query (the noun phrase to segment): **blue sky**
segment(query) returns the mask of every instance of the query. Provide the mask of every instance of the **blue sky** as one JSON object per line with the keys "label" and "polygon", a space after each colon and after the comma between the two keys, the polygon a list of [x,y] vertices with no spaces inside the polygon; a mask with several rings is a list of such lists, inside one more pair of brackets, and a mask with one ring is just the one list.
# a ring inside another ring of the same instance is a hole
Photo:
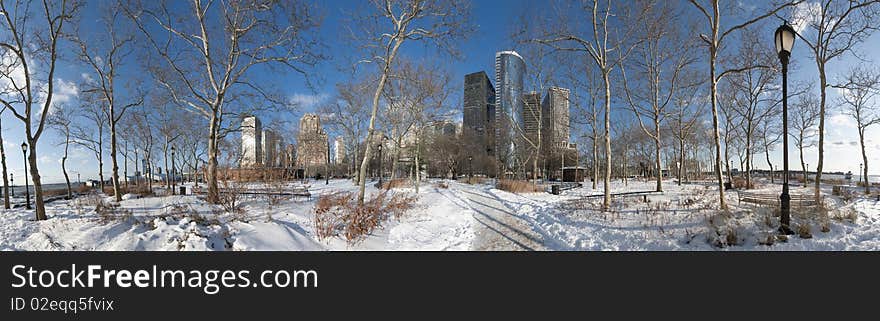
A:
{"label": "blue sky", "polygon": [[[276,82],[286,96],[302,103],[303,108],[292,114],[280,116],[296,122],[301,114],[312,110],[318,105],[333,96],[335,84],[349,76],[341,67],[347,65],[345,58],[355,54],[355,48],[346,36],[344,27],[348,14],[366,6],[365,1],[346,0],[338,1],[323,0],[316,3],[325,16],[320,32],[321,37],[325,39],[326,53],[331,58],[312,69],[316,86],[309,88],[301,75],[293,72],[265,75],[264,79]],[[482,70],[493,78],[494,52],[513,48],[515,44],[508,38],[512,27],[524,12],[529,12],[542,3],[538,1],[520,0],[509,1],[497,0],[473,1],[472,10],[477,32],[466,40],[459,43],[462,59],[447,64],[459,88],[465,74]],[[826,171],[857,171],[861,156],[857,145],[851,145],[858,139],[853,121],[840,116],[836,108],[834,89],[830,98],[826,135]],[[21,123],[10,114],[3,113],[3,135],[7,156],[7,167],[15,174],[17,185],[22,183],[23,166],[20,145],[23,140]],[[63,182],[60,164],[62,152],[56,145],[59,137],[48,128],[39,145],[39,165],[44,182]],[[68,60],[61,63],[56,98],[72,104],[77,100],[75,86],[84,70],[78,61]],[[83,179],[97,177],[96,162],[91,152],[78,148],[72,148],[68,166],[74,180],[78,171],[82,174]],[[796,80],[816,77],[816,68],[805,48],[796,43],[792,59],[800,63],[800,68],[793,72],[791,79]],[[872,174],[880,174],[880,125],[868,131],[869,158],[873,165]],[[419,43],[406,43],[401,53],[409,57],[427,59],[440,59],[433,48]],[[832,80],[849,66],[865,62],[848,57],[829,66],[829,76]],[[873,53],[880,52],[880,35],[874,35],[857,49],[860,53]],[[87,31],[96,29],[94,10],[85,10],[80,28]],[[775,167],[780,167],[782,150],[777,148],[771,155]],[[806,160],[813,168],[816,163],[816,152],[813,148],[807,153]],[[799,168],[797,161],[797,150],[792,147],[790,155],[792,168]],[[757,167],[766,168],[764,157],[755,157]],[[767,30],[767,38],[756,41],[771,41],[772,30]],[[110,172],[109,161],[105,161],[105,176]],[[460,100],[461,91],[457,90],[454,99]],[[627,113],[622,108],[615,113]],[[97,2],[90,2],[88,6],[95,6]],[[862,57],[873,58],[870,54]]]}

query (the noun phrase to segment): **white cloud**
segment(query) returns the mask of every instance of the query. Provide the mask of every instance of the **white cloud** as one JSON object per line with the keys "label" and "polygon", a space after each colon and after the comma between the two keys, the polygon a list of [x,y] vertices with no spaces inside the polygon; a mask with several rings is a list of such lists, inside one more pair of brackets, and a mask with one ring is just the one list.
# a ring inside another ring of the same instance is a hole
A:
{"label": "white cloud", "polygon": [[793,12],[791,24],[797,33],[801,34],[810,24],[817,22],[821,14],[822,8],[821,3],[808,1],[809,2],[802,2],[795,7]]}
{"label": "white cloud", "polygon": [[54,88],[53,99],[48,111],[50,115],[58,108],[62,108],[71,103],[78,97],[79,89],[75,82],[65,80],[58,78]]}
{"label": "white cloud", "polygon": [[855,122],[852,120],[850,116],[842,114],[833,114],[829,119],[829,123],[836,126],[848,127],[855,128],[856,126]]}
{"label": "white cloud", "polygon": [[328,99],[330,97],[326,94],[306,94],[296,93],[290,97],[289,101],[297,106],[297,107],[302,108],[310,109],[314,107]]}

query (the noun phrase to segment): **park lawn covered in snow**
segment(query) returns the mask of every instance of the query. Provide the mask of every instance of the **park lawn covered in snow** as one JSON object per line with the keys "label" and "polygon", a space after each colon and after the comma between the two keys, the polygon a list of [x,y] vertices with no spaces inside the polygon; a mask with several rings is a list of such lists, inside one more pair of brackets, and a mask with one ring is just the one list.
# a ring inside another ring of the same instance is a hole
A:
{"label": "park lawn covered in snow", "polygon": [[[235,214],[222,211],[219,206],[210,205],[192,195],[136,198],[128,194],[119,205],[124,214],[109,220],[95,211],[96,197],[82,197],[69,201],[59,201],[47,204],[48,221],[33,221],[33,211],[18,208],[4,211],[0,217],[0,250],[468,250],[472,239],[470,213],[462,210],[442,195],[449,191],[426,183],[422,187],[418,204],[398,221],[390,220],[381,229],[357,243],[349,244],[340,238],[317,239],[314,232],[313,211],[315,200],[322,194],[343,191],[354,191],[358,188],[348,180],[333,180],[326,186],[324,181],[310,182],[311,200],[285,200],[275,205],[260,196],[243,199],[243,213]],[[379,191],[368,185],[368,197]],[[394,191],[414,193],[412,188]],[[182,211],[188,215],[169,215]]]}
{"label": "park lawn covered in snow", "polygon": [[[229,213],[194,196],[127,197],[120,204],[123,215],[109,218],[95,212],[96,196],[46,204],[49,220],[34,222],[33,212],[20,209],[4,210],[0,216],[0,250],[402,250],[470,250],[474,249],[599,250],[880,250],[880,202],[863,198],[845,204],[837,198],[828,197],[833,218],[825,221],[803,215],[793,208],[794,224],[809,222],[812,238],[805,240],[793,234],[784,243],[774,237],[778,218],[772,217],[772,207],[738,204],[735,191],[727,194],[730,211],[716,210],[717,190],[712,183],[676,185],[671,181],[664,181],[665,193],[642,196],[616,197],[609,212],[600,212],[602,185],[595,190],[587,186],[554,195],[546,193],[512,194],[484,184],[472,185],[446,181],[447,189],[434,180],[423,183],[413,208],[399,219],[390,219],[380,228],[358,242],[350,244],[340,237],[317,239],[313,219],[316,199],[322,194],[356,191],[357,187],[349,180],[309,181],[312,198],[308,200],[283,200],[275,204],[261,195],[244,199],[242,213]],[[614,193],[653,190],[655,182],[630,180],[627,184],[616,180],[612,186]],[[778,195],[778,185],[766,183],[755,191]],[[413,188],[398,188],[393,193],[415,193]],[[369,183],[367,197],[380,192]],[[846,219],[846,212],[858,217],[854,223]],[[807,193],[808,189],[793,188],[793,193]],[[830,228],[828,232],[820,231],[823,224]],[[772,245],[761,245],[772,239]]]}

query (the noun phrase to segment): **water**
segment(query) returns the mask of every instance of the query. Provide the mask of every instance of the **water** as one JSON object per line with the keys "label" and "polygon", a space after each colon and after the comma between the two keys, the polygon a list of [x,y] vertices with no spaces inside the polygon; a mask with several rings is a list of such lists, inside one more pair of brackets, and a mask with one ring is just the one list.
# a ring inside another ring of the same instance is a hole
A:
{"label": "water", "polygon": [[[45,192],[61,190],[66,190],[67,186],[66,183],[56,183],[54,184],[44,184],[42,185],[44,193]],[[17,185],[15,186],[10,186],[10,195],[23,198],[25,195],[25,185]],[[71,186],[75,191],[82,183],[71,182]],[[28,187],[32,198],[35,192],[33,185],[29,185]],[[0,184],[0,193],[2,193],[2,184]]]}

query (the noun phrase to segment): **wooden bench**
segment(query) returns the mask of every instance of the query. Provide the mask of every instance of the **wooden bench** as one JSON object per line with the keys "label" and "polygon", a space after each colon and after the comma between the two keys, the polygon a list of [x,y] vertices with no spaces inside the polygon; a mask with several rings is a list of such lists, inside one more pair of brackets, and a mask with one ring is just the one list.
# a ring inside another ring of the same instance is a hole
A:
{"label": "wooden bench", "polygon": [[[742,191],[738,193],[738,199],[739,203],[745,202],[754,204],[771,205],[780,205],[780,194],[773,194],[750,192],[742,192]],[[817,205],[814,196],[801,194],[790,194],[791,199],[789,203],[793,206],[802,207],[812,207]]]}
{"label": "wooden bench", "polygon": [[296,186],[292,188],[291,192],[294,197],[306,197],[309,201],[311,198],[311,194],[309,190],[309,186]]}

